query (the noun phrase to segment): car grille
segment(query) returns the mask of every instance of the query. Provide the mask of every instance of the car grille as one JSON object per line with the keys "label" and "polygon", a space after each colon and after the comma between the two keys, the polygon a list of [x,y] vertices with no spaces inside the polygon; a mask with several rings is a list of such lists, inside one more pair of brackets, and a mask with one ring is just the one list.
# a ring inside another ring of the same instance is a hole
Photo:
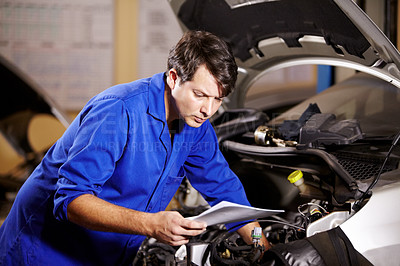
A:
{"label": "car grille", "polygon": [[[337,158],[340,165],[350,174],[353,179],[358,180],[363,180],[371,178],[377,175],[384,161],[384,158],[365,154],[361,154],[345,152],[332,152],[331,154]],[[383,173],[388,172],[394,170],[398,168],[399,158],[389,158],[382,172]]]}

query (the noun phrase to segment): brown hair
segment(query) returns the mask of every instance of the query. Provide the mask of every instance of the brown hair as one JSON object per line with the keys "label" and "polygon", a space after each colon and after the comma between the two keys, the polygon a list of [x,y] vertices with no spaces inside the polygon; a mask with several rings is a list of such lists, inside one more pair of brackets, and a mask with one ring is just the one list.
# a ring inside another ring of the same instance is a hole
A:
{"label": "brown hair", "polygon": [[192,80],[195,73],[199,67],[204,64],[216,80],[222,91],[223,96],[229,95],[233,90],[237,77],[237,66],[230,47],[224,40],[211,33],[203,31],[187,31],[182,37],[176,45],[170,51],[167,64],[168,70],[174,68],[181,79],[182,83]]}

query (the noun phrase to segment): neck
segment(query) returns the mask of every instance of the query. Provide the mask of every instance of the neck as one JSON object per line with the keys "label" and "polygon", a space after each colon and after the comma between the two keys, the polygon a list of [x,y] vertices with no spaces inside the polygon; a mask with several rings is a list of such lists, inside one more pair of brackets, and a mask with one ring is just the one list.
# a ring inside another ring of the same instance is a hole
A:
{"label": "neck", "polygon": [[165,106],[166,120],[169,127],[170,128],[171,128],[172,122],[177,119],[179,118],[176,111],[174,106],[172,97],[170,91],[170,90],[167,84],[165,84],[164,99]]}

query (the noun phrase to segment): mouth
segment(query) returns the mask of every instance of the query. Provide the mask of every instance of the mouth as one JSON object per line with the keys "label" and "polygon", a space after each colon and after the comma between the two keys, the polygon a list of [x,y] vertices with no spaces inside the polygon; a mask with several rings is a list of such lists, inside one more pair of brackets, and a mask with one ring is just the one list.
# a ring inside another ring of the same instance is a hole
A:
{"label": "mouth", "polygon": [[194,116],[195,123],[196,122],[200,124],[204,123],[207,119],[199,118],[201,117]]}

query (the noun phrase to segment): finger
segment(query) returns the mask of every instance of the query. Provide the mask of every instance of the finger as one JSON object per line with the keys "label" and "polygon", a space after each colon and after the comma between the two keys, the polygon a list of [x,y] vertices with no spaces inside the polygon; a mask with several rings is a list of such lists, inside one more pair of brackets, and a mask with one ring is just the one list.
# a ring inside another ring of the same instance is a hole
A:
{"label": "finger", "polygon": [[176,226],[172,228],[171,229],[172,236],[177,237],[175,236],[187,237],[194,236],[198,235],[202,233],[206,230],[206,227],[200,228],[194,227],[190,227],[191,223],[187,224],[187,223],[185,224],[190,226],[188,227],[184,227],[184,225],[182,223],[178,226]]}
{"label": "finger", "polygon": [[169,244],[173,246],[179,246],[187,244],[189,241],[189,239],[184,239],[182,240],[174,241],[170,243]]}
{"label": "finger", "polygon": [[198,235],[202,233],[207,229],[203,228],[205,229],[188,229],[182,228],[180,232],[180,235],[188,237],[193,236],[194,236]]}
{"label": "finger", "polygon": [[182,221],[182,227],[187,228],[185,229],[200,230],[204,230],[207,226],[208,225],[204,222],[195,221],[187,219],[184,219],[183,223]]}
{"label": "finger", "polygon": [[180,234],[174,235],[176,234],[172,235],[166,239],[165,240],[164,242],[167,244],[172,245],[174,246],[187,244],[189,242],[190,236],[186,236],[182,234]]}

